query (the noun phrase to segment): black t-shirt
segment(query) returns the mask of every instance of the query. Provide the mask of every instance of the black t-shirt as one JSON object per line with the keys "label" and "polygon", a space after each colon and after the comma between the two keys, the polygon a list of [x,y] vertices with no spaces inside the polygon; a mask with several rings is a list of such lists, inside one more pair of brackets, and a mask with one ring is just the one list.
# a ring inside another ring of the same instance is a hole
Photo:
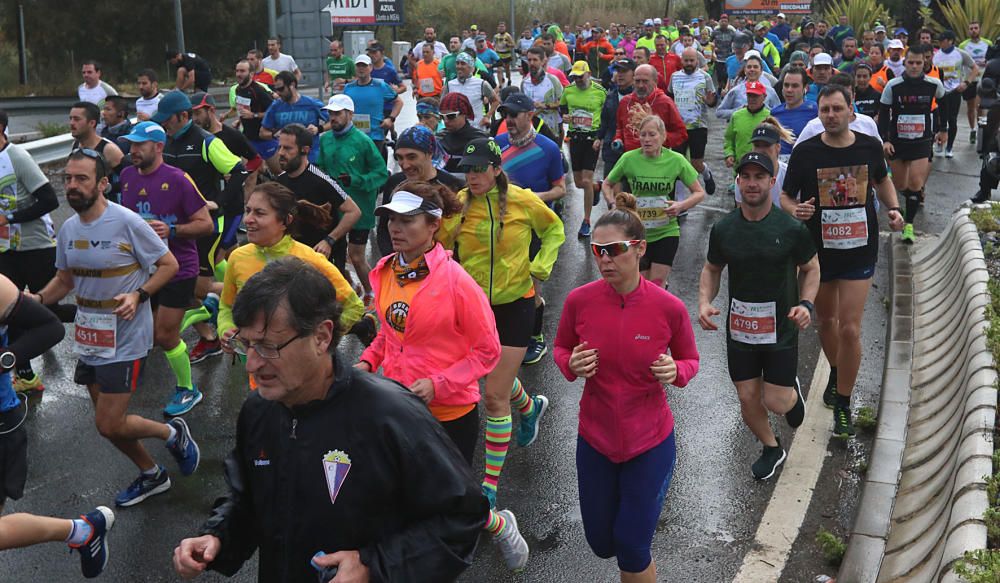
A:
{"label": "black t-shirt", "polygon": [[855,104],[858,112],[869,116],[873,118],[877,115],[880,105],[881,93],[869,85],[863,91],[855,93]]}
{"label": "black t-shirt", "polygon": [[[383,216],[378,218],[377,231],[377,246],[382,257],[393,253],[391,238],[388,231],[388,219]],[[437,174],[430,182],[444,185],[456,193],[465,187],[465,182],[453,175],[442,170],[437,170]],[[390,176],[382,188],[382,200],[380,204],[384,205],[391,201],[393,191],[406,180],[406,175],[401,171]]]}
{"label": "black t-shirt", "polygon": [[807,224],[818,252],[822,272],[827,275],[833,275],[874,265],[878,255],[878,222],[875,207],[875,184],[885,179],[888,174],[881,145],[877,139],[852,130],[856,141],[846,148],[837,148],[826,145],[822,140],[823,133],[796,145],[789,160],[782,190],[801,203],[815,198],[816,211]]}
{"label": "black t-shirt", "polygon": [[201,73],[210,73],[210,67],[207,61],[193,53],[182,53],[182,57],[180,61],[177,65],[177,68],[183,68],[189,71],[193,71]]}
{"label": "black t-shirt", "polygon": [[285,171],[276,178],[277,182],[289,188],[295,195],[298,200],[305,200],[317,205],[331,204],[332,223],[324,228],[312,225],[302,221],[298,221],[297,233],[294,239],[310,247],[314,246],[324,239],[336,225],[339,220],[338,209],[350,196],[333,180],[314,165],[310,163],[306,170],[297,177],[292,177]]}
{"label": "black t-shirt", "polygon": [[258,156],[256,151],[241,131],[222,123],[222,130],[214,135],[222,140],[227,147],[233,154],[242,158],[248,161],[252,160]]}
{"label": "black t-shirt", "polygon": [[[236,86],[236,104],[237,110],[248,108],[251,112],[261,114],[267,111],[273,101],[270,91],[265,87],[256,82],[251,82],[249,86],[245,87]],[[259,132],[263,116],[259,118],[239,118],[243,133],[249,140],[260,141]]]}

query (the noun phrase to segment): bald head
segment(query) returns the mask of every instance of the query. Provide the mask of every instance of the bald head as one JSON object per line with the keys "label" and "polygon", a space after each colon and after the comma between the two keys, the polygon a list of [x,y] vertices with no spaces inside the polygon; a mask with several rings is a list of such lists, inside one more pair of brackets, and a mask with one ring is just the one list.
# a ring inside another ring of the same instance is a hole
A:
{"label": "bald head", "polygon": [[644,64],[636,68],[634,76],[634,84],[636,96],[641,99],[650,95],[656,88],[657,81],[658,77],[656,69],[652,65]]}
{"label": "bald head", "polygon": [[697,69],[699,61],[697,50],[692,47],[684,49],[681,55],[682,66],[686,74],[692,74]]}

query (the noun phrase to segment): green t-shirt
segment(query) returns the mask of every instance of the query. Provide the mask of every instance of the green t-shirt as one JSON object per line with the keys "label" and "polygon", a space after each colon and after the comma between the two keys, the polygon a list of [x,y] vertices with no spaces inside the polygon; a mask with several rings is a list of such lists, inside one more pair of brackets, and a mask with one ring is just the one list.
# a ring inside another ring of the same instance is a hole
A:
{"label": "green t-shirt", "polygon": [[560,101],[560,105],[567,108],[569,115],[564,118],[569,126],[569,133],[582,132],[589,133],[596,132],[600,126],[601,120],[601,110],[606,98],[606,91],[597,83],[592,80],[590,86],[582,91],[574,82],[565,88]]}
{"label": "green t-shirt", "polygon": [[800,302],[796,267],[806,263],[817,254],[812,239],[804,223],[795,219],[774,206],[770,213],[760,221],[752,222],[745,219],[740,209],[733,210],[714,225],[710,233],[707,261],[718,266],[728,265],[730,302],[727,323],[727,335],[729,346],[743,350],[762,351],[778,350],[797,346],[798,327],[786,317],[789,310]]}
{"label": "green t-shirt", "polygon": [[331,82],[337,79],[349,80],[355,78],[355,70],[353,60],[345,56],[336,59],[331,56],[326,56],[326,66]]}
{"label": "green t-shirt", "polygon": [[666,148],[662,148],[659,156],[655,158],[644,156],[641,149],[631,150],[622,155],[606,179],[612,182],[621,182],[623,178],[627,179],[632,194],[637,197],[637,210],[646,228],[646,239],[651,243],[667,237],[679,237],[680,230],[677,218],[666,215],[666,209],[674,198],[675,182],[679,180],[688,187],[698,179],[698,173],[684,156]]}

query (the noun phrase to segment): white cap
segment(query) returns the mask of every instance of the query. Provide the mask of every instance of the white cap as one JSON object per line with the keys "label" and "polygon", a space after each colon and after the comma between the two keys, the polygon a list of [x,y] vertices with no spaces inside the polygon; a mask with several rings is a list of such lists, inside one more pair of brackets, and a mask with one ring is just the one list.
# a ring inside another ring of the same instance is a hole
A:
{"label": "white cap", "polygon": [[819,53],[813,57],[812,66],[823,65],[828,65],[832,66],[833,64],[832,58],[829,54],[825,53]]}
{"label": "white cap", "polygon": [[888,42],[887,49],[904,49],[905,47],[900,39],[893,39]]}
{"label": "white cap", "polygon": [[652,26],[654,25],[654,21],[652,19],[648,19],[648,17],[644,22],[644,26]]}
{"label": "white cap", "polygon": [[662,19],[657,17],[658,18],[654,18],[653,23],[655,25],[662,25]]}
{"label": "white cap", "polygon": [[353,112],[355,111],[355,106],[352,98],[345,94],[332,95],[327,104],[323,109],[336,112],[337,111],[347,110]]}
{"label": "white cap", "polygon": [[354,64],[363,63],[367,65],[371,67],[372,63],[371,58],[366,54],[361,54],[356,56],[354,60]]}
{"label": "white cap", "polygon": [[743,59],[744,61],[751,57],[755,57],[763,61],[761,53],[755,49],[750,49],[745,52]]}
{"label": "white cap", "polygon": [[778,18],[786,18],[785,14],[780,12],[775,16]]}
{"label": "white cap", "polygon": [[887,31],[886,27],[882,25],[879,25],[874,28],[874,32],[887,32]]}

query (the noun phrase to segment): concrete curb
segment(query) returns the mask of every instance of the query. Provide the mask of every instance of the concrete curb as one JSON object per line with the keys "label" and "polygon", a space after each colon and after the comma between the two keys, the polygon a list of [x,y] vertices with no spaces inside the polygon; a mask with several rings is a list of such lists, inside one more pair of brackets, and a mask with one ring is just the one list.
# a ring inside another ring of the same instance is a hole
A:
{"label": "concrete curb", "polygon": [[959,581],[950,568],[966,550],[986,547],[986,528],[981,517],[988,506],[983,477],[991,473],[992,434],[996,413],[996,372],[985,338],[988,273],[976,229],[968,217],[969,209],[960,209],[940,238],[920,243],[911,250],[897,242],[892,245],[891,310],[878,427],[865,484],[838,581],[843,583]]}

